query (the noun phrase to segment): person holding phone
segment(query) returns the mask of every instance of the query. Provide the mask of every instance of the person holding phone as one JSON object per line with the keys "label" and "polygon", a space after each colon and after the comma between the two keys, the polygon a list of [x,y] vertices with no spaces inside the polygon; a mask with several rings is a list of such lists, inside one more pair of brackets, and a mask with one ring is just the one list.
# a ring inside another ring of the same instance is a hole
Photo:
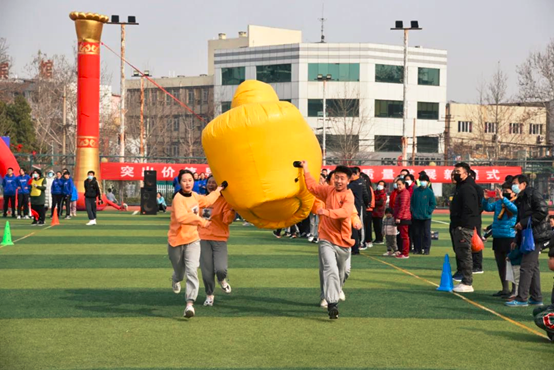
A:
{"label": "person holding phone", "polygon": [[[514,192],[512,191],[510,183],[504,183],[500,189],[496,189],[495,193],[491,198],[490,191],[485,192],[484,198],[482,201],[482,207],[485,212],[494,212],[492,228],[493,244],[493,249],[501,283],[503,289],[492,295],[496,297],[508,298],[511,294],[506,276],[506,259],[511,251],[511,246],[514,240],[516,234],[514,229],[516,222],[518,209],[514,202],[516,197]],[[499,199],[491,203],[495,196]]]}

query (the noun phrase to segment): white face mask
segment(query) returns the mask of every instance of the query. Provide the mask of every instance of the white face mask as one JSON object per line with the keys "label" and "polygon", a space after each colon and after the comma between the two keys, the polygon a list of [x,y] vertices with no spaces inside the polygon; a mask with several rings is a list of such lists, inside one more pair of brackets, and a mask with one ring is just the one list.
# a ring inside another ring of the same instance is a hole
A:
{"label": "white face mask", "polygon": [[427,181],[420,181],[421,186],[423,187],[427,187],[428,183]]}
{"label": "white face mask", "polygon": [[406,180],[406,184],[409,186],[411,186],[412,182],[412,180]]}
{"label": "white face mask", "polygon": [[378,185],[377,188],[377,190],[381,191],[382,190],[385,188],[381,185]]}
{"label": "white face mask", "polygon": [[39,177],[38,174],[34,173],[36,174],[33,174],[33,178],[35,178],[35,179]]}
{"label": "white face mask", "polygon": [[93,178],[93,176],[88,176],[87,178],[90,180],[94,179]]}

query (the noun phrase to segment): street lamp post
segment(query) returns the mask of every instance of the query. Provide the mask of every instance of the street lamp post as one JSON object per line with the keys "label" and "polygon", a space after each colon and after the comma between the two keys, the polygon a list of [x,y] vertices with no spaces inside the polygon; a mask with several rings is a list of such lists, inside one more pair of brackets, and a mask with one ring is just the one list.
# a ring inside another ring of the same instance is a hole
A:
{"label": "street lamp post", "polygon": [[124,162],[125,152],[125,99],[126,99],[125,82],[125,25],[138,25],[135,16],[128,16],[128,22],[120,22],[119,15],[111,15],[111,21],[107,24],[116,24],[121,26],[121,73],[120,88],[121,92],[120,113],[120,162]]}
{"label": "street lamp post", "polygon": [[318,81],[322,81],[323,83],[323,130],[322,147],[323,161],[323,165],[326,165],[326,82],[332,80],[332,75],[328,74],[324,76],[322,74],[318,74],[317,79]]}
{"label": "street lamp post", "polygon": [[[411,30],[423,30],[419,26],[418,21],[411,21],[411,26],[406,28],[403,27],[403,21],[395,21],[395,27],[390,30],[403,30],[404,34],[404,47],[403,76],[403,115],[402,138],[402,161],[405,166],[407,163],[407,145],[406,128],[408,112],[407,96],[408,84],[408,70],[407,66],[408,62],[408,32]],[[415,142],[412,144],[415,145]]]}

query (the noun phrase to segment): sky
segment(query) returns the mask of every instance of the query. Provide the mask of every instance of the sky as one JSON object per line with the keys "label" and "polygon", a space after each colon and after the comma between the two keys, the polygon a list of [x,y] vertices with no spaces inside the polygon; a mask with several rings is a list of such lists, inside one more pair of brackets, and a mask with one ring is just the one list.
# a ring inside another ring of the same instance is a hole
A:
{"label": "sky", "polygon": [[[554,39],[554,0],[324,0],[205,0],[201,1],[191,0],[97,0],[93,2],[80,0],[2,0],[0,7],[0,36],[7,39],[10,54],[14,59],[13,73],[25,78],[26,66],[39,49],[48,55],[63,54],[71,59],[76,41],[74,22],[67,16],[72,11],[94,12],[108,15],[117,14],[126,21],[128,15],[135,15],[140,26],[127,26],[127,59],[140,69],[149,69],[155,77],[167,76],[171,73],[189,76],[207,73],[207,40],[216,38],[220,31],[234,38],[239,31],[246,31],[248,24],[302,30],[304,42],[318,42],[320,37],[320,21],[323,3],[325,11],[325,32],[327,42],[361,42],[402,45],[402,33],[390,30],[396,20],[418,20],[423,30],[410,33],[410,45],[448,50],[447,100],[462,102],[474,102],[477,98],[476,88],[481,82],[489,79],[499,65],[508,75],[509,95],[517,95],[517,79],[516,68],[532,52],[544,50],[548,42]],[[111,75],[111,83],[115,92],[119,92],[119,59],[103,48],[102,59]],[[105,25],[102,37],[103,42],[116,50],[120,47],[120,27]]]}

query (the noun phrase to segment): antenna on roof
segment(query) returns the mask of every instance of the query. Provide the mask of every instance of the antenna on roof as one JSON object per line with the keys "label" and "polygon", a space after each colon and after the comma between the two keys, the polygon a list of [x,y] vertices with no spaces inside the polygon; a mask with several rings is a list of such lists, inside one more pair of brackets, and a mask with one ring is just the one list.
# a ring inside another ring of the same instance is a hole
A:
{"label": "antenna on roof", "polygon": [[322,5],[322,17],[318,19],[321,23],[321,38],[320,43],[325,43],[324,26],[324,24],[327,19],[325,18],[324,17],[324,2]]}

